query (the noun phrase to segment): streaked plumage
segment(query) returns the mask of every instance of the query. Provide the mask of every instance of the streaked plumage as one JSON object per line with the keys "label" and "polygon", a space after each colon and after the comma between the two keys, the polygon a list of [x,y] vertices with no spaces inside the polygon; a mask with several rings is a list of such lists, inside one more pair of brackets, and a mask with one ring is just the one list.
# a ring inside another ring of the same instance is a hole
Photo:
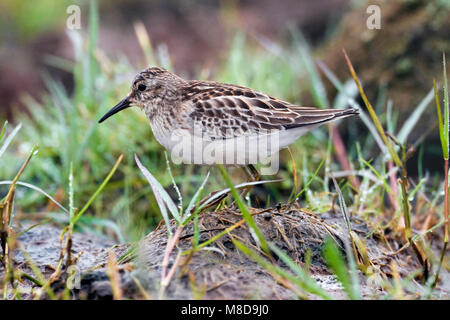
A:
{"label": "streaked plumage", "polygon": [[[192,162],[192,154],[203,152],[207,146],[214,145],[215,152],[233,153],[232,158],[242,156],[244,163],[235,160],[228,164],[249,164],[263,160],[260,156],[253,157],[244,152],[255,145],[262,138],[276,134],[278,142],[269,146],[263,155],[260,150],[252,151],[264,156],[272,154],[294,142],[298,137],[324,123],[359,113],[357,109],[322,109],[298,106],[246,87],[209,81],[185,80],[161,68],[153,67],[140,72],[135,78],[129,95],[103,117],[100,122],[117,112],[129,106],[136,105],[143,109],[149,120],[155,137],[170,152],[181,145],[173,136],[187,136],[191,142],[196,137],[201,138],[202,144],[183,142],[183,147],[190,149],[192,153],[183,158],[185,162]],[[237,146],[233,151],[228,147],[232,144]],[[210,163],[198,163],[201,164],[213,164],[219,162],[214,160]]]}

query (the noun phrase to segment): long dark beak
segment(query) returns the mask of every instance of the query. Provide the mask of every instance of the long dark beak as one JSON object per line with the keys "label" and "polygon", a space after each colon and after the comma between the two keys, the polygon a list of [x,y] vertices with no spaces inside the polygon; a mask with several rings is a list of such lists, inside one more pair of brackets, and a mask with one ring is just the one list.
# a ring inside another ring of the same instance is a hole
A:
{"label": "long dark beak", "polygon": [[100,123],[102,122],[111,116],[129,107],[130,107],[130,102],[129,97],[127,97],[122,100],[115,106],[108,111],[98,122]]}

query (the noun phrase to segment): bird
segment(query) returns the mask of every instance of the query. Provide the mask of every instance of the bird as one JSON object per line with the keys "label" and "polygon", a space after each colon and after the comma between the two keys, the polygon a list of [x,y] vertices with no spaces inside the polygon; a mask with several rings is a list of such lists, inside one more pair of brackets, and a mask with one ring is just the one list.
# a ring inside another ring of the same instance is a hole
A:
{"label": "bird", "polygon": [[255,90],[243,86],[212,81],[194,80],[187,80],[161,67],[150,67],[141,71],[134,77],[129,94],[106,113],[99,121],[99,124],[113,115],[129,107],[137,106],[144,111],[149,121],[154,136],[160,144],[172,154],[172,161],[205,165],[221,164],[235,166],[245,166],[254,181],[260,175],[253,165],[263,162],[291,144],[304,134],[328,122],[359,114],[358,108],[326,109],[296,105]]}

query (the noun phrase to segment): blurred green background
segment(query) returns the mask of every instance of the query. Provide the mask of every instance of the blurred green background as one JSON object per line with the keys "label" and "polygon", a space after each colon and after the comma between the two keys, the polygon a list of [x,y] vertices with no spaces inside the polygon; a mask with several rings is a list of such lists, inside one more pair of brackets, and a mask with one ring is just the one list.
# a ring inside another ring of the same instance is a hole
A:
{"label": "blurred green background", "polygon": [[[382,25],[380,30],[369,30],[366,26],[368,1],[335,0],[271,1],[267,0],[227,1],[142,1],[138,0],[90,1],[23,1],[3,0],[0,4],[0,98],[0,117],[9,121],[8,132],[22,122],[22,127],[0,162],[0,180],[11,180],[34,143],[39,145],[39,152],[24,173],[22,180],[38,186],[64,204],[68,203],[67,192],[69,169],[73,164],[76,207],[83,206],[107,174],[121,153],[126,157],[114,176],[77,227],[110,235],[122,241],[138,239],[160,222],[160,215],[150,189],[135,165],[133,155],[137,153],[147,167],[176,199],[169,174],[163,148],[154,140],[145,116],[137,110],[129,110],[101,125],[96,124],[99,117],[127,93],[133,76],[148,65],[161,65],[187,78],[209,79],[248,86],[294,103],[323,107],[342,103],[334,86],[319,70],[315,58],[327,66],[343,83],[350,78],[341,49],[346,49],[384,123],[394,132],[432,89],[432,79],[441,75],[441,53],[450,50],[450,2],[445,0],[422,1],[414,0],[374,1],[381,7]],[[427,131],[437,123],[434,108],[429,106],[408,138],[413,142],[425,138],[410,164],[410,172],[420,178],[428,174],[435,175],[436,163],[441,160],[437,130]],[[292,148],[301,187],[326,155],[329,136],[325,126],[302,138]],[[293,187],[292,164],[288,151],[283,151],[281,169],[277,176],[284,182],[255,188],[252,205],[267,206],[286,201]],[[365,159],[375,158],[380,152],[366,127],[358,119],[338,125],[350,158],[357,159],[358,145]],[[31,220],[49,214],[55,221],[66,222],[66,218],[39,193],[31,190],[19,189],[15,216]],[[186,200],[194,194],[209,169],[201,167],[172,165],[173,174]],[[81,8],[81,29],[71,30],[66,29],[67,7],[74,4]],[[213,167],[207,192],[226,187]],[[309,204],[318,212],[330,208],[328,198],[322,203]],[[246,179],[240,171],[231,169],[236,184]],[[336,160],[327,165],[332,170],[342,170]],[[7,190],[0,187],[1,196]],[[310,186],[314,193],[315,182]]]}

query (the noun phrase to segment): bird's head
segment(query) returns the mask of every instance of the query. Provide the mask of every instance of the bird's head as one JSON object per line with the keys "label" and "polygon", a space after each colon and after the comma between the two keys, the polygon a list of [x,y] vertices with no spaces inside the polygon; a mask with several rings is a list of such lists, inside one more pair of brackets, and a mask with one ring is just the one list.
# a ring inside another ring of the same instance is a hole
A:
{"label": "bird's head", "polygon": [[176,89],[180,83],[184,81],[183,79],[171,73],[164,68],[156,67],[151,67],[140,72],[134,79],[129,94],[115,106],[108,111],[99,121],[99,124],[111,116],[131,106],[137,106],[141,108],[145,108],[157,104],[157,102],[165,97],[176,94]]}

